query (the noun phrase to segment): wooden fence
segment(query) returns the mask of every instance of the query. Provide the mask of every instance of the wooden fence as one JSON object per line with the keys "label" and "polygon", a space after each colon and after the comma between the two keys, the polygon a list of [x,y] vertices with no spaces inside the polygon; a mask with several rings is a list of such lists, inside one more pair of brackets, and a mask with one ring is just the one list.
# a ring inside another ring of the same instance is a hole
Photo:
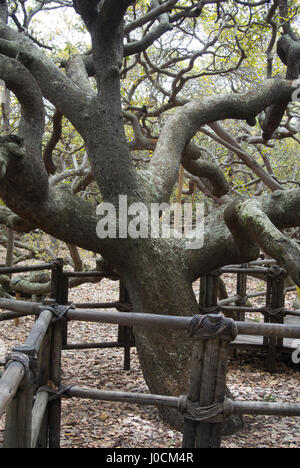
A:
{"label": "wooden fence", "polygon": [[[231,313],[234,319],[244,321],[247,313],[254,313],[262,315],[265,323],[276,324],[285,324],[289,325],[300,326],[300,310],[290,310],[285,307],[285,296],[287,291],[295,288],[285,288],[285,282],[287,275],[285,270],[279,267],[274,260],[258,260],[247,265],[237,266],[229,266],[222,268],[217,272],[212,272],[218,277],[225,273],[232,273],[237,275],[236,295],[223,300],[218,301],[218,311],[223,313],[227,316]],[[288,338],[263,336],[258,335],[254,336],[245,334],[240,336],[231,344],[235,348],[246,348],[263,350],[267,352],[266,369],[270,372],[276,372],[276,365],[279,353],[285,352],[290,355],[296,347],[296,341]],[[260,293],[247,294],[247,277],[250,275],[264,279],[266,283],[265,304],[255,307],[247,305],[248,301],[258,296]],[[201,309],[201,299],[200,301],[200,311]]]}
{"label": "wooden fence", "polygon": [[[260,336],[273,340],[280,340],[284,338],[300,339],[300,327],[271,322],[259,323],[236,321],[219,314],[216,292],[216,279],[218,275],[208,275],[200,287],[202,313],[193,317],[179,317],[131,312],[78,307],[67,304],[67,278],[71,273],[64,274],[61,261],[56,261],[43,267],[52,269],[52,299],[43,304],[30,302],[0,300],[0,307],[8,310],[6,319],[35,314],[37,318],[24,344],[14,347],[6,359],[5,370],[0,381],[0,417],[6,412],[6,421],[4,435],[4,448],[47,447],[57,449],[60,445],[61,413],[61,398],[66,397],[127,402],[148,405],[163,405],[175,408],[183,414],[184,422],[182,448],[215,448],[221,445],[222,423],[232,414],[260,414],[288,416],[300,416],[300,404],[267,402],[233,401],[225,398],[226,370],[231,343],[240,335]],[[100,390],[70,385],[61,382],[61,359],[63,350],[66,346],[67,321],[82,321],[117,324],[130,330],[134,326],[171,328],[186,331],[191,341],[192,350],[191,380],[186,396],[169,396]]]}

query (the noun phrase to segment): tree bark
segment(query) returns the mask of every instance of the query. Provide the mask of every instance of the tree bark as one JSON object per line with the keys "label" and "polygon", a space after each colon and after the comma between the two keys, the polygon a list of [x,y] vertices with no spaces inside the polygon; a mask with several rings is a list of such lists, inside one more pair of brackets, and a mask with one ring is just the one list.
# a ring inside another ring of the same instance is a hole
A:
{"label": "tree bark", "polygon": [[[192,316],[199,313],[199,307],[192,289],[192,285],[184,265],[184,258],[178,254],[176,247],[169,244],[164,245],[150,241],[142,244],[140,248],[127,264],[124,273],[124,280],[134,307],[134,311],[146,313],[152,313],[180,316]],[[187,393],[191,374],[191,364],[192,342],[185,333],[168,329],[147,329],[136,326],[134,331],[137,350],[144,377],[151,393],[172,396],[179,396]],[[159,407],[160,416],[173,427],[179,430],[183,430],[183,417],[176,409],[167,407]],[[228,434],[234,432],[241,427],[243,421],[239,418],[230,418],[224,427],[224,433]],[[229,391],[226,396],[230,396]]]}

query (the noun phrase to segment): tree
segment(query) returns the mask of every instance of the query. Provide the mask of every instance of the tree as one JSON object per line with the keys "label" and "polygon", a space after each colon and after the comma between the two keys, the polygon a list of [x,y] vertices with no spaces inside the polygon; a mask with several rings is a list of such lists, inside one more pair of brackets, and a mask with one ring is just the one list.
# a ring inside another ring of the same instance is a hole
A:
{"label": "tree", "polygon": [[[26,232],[37,227],[52,236],[73,245],[98,253],[117,270],[125,281],[135,312],[191,316],[200,312],[191,284],[199,277],[223,265],[247,262],[257,258],[261,249],[277,260],[300,287],[300,248],[282,230],[300,225],[300,188],[285,189],[275,176],[265,148],[269,151],[283,137],[297,138],[297,114],[289,107],[286,121],[276,122],[269,142],[262,136],[256,117],[263,118],[263,112],[275,106],[287,107],[295,90],[290,80],[272,76],[274,63],[273,47],[282,26],[288,35],[298,5],[283,0],[263,1],[203,0],[199,2],[180,0],[152,1],[112,0],[74,0],[1,2],[0,45],[0,77],[16,97],[21,107],[18,135],[2,135],[0,142],[0,195],[6,206],[0,212],[0,222],[19,232]],[[214,207],[205,219],[204,245],[192,250],[187,238],[127,237],[99,238],[96,231],[98,220],[94,204],[79,195],[94,179],[101,194],[101,200],[118,208],[121,195],[127,197],[128,206],[142,202],[149,212],[152,204],[169,203],[181,165],[192,182],[214,201]],[[177,395],[185,391],[189,372],[190,346],[185,337],[172,331],[135,329],[136,343],[144,375],[152,393]],[[50,105],[71,124],[83,140],[91,167],[89,177],[85,174],[77,191],[64,184],[49,184],[49,176],[56,168],[45,164],[42,153],[45,124],[45,105]],[[53,51],[30,30],[30,23],[39,12],[48,11],[52,14],[59,7],[73,8],[83,21],[91,42],[91,49],[58,62]],[[239,162],[240,174],[245,168],[248,179],[264,186],[258,197],[246,197],[232,191],[222,169],[228,164],[218,166],[209,159],[210,150],[201,146],[195,137],[201,132],[226,148],[228,161]],[[267,80],[262,79],[261,70],[254,70],[251,60],[256,53],[258,65],[263,64],[264,56],[258,54],[254,39],[263,42],[271,35],[266,56]],[[238,139],[230,120],[240,121],[246,130]],[[178,426],[178,413],[168,409],[161,414]],[[152,156],[144,163],[145,152]],[[260,83],[252,83],[255,73]],[[232,92],[220,93],[220,87]],[[146,94],[148,101],[140,101]]]}

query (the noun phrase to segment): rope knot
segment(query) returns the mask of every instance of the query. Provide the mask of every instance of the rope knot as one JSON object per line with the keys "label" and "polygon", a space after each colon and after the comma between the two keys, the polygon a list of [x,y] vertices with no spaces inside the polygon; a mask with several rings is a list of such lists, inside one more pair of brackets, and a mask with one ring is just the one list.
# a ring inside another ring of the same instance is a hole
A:
{"label": "rope knot", "polygon": [[53,321],[57,321],[63,318],[68,321],[66,314],[71,308],[74,308],[74,304],[62,305],[56,303],[52,303],[48,304],[46,303],[40,308],[40,312],[47,310],[51,311],[54,317]]}
{"label": "rope knot", "polygon": [[220,314],[210,314],[206,315],[195,315],[191,320],[188,331],[190,337],[196,340],[205,340],[218,338],[227,341],[234,341],[237,335],[237,328],[235,323],[231,318],[227,318]]}

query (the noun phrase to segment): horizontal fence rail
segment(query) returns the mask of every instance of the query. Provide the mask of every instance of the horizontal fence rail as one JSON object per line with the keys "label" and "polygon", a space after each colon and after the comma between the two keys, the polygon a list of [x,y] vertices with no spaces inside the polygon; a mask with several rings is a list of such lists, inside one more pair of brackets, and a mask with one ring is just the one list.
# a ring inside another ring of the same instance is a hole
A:
{"label": "horizontal fence rail", "polygon": [[4,267],[0,267],[0,274],[10,274],[28,272],[33,272],[37,271],[50,270],[54,267],[52,262],[50,263],[44,263],[33,265]]}
{"label": "horizontal fence rail", "polygon": [[[91,309],[82,309],[70,308],[65,315],[68,320],[75,321],[80,321],[106,323],[119,325],[153,327],[164,328],[170,328],[180,330],[188,330],[193,317],[163,315],[159,314],[148,314],[133,312],[120,312],[109,309],[102,311]],[[300,327],[274,323],[246,322],[236,321],[235,324],[239,334],[266,336],[273,337],[300,338]],[[20,305],[24,304],[24,301],[8,301],[6,303],[6,308],[12,311],[20,310]],[[30,309],[36,311],[37,303]],[[39,309],[43,311],[43,305],[38,304]],[[0,307],[2,307],[2,301],[0,301]],[[7,303],[12,302],[12,304]]]}
{"label": "horizontal fence rail", "polygon": [[64,350],[68,350],[83,349],[81,350],[88,349],[96,349],[117,348],[124,348],[124,344],[120,342],[111,342],[105,341],[107,342],[95,343],[71,343],[64,345],[63,345],[62,349]]}
{"label": "horizontal fence rail", "polygon": [[[134,326],[169,328],[180,330],[188,330],[192,319],[191,317],[175,316],[170,316],[155,314],[149,314],[126,312],[119,312],[108,310],[104,312],[88,309],[70,309],[66,315],[69,320],[80,321],[96,322]],[[256,335],[273,337],[300,338],[300,327],[277,324],[242,322],[235,322],[239,334]]]}
{"label": "horizontal fence rail", "polygon": [[267,275],[270,271],[270,269],[266,267],[261,266],[253,267],[247,267],[243,268],[238,266],[236,267],[223,267],[219,269],[220,273],[235,273],[242,274],[242,273],[250,275],[253,274],[262,274]]}
{"label": "horizontal fence rail", "polygon": [[125,392],[117,391],[107,391],[99,390],[92,388],[88,388],[77,386],[73,386],[64,393],[64,396],[69,397],[74,397],[84,399],[90,399],[108,401],[116,401],[120,402],[144,405],[167,406],[177,408],[179,399],[177,397],[156,395],[148,394]]}
{"label": "horizontal fence rail", "polygon": [[[97,389],[78,386],[72,386],[63,393],[63,396],[73,398],[90,399],[104,401],[114,401],[141,405],[168,406],[180,410],[186,396],[176,397],[128,392],[99,390]],[[286,403],[247,401],[225,399],[223,406],[224,417],[234,414],[247,415],[245,414],[288,416],[300,416],[300,403]]]}
{"label": "horizontal fence rail", "polygon": [[[120,312],[109,309],[102,311],[91,309],[82,309],[70,308],[65,314],[67,319],[73,321],[80,321],[106,323],[119,325],[136,326],[166,328],[170,328],[180,330],[188,330],[193,317],[163,315],[159,314],[148,314],[133,312]],[[274,323],[246,322],[236,321],[235,323],[239,334],[266,336],[273,337],[300,338],[300,327]],[[27,304],[22,301],[11,301],[6,301],[5,307],[11,311],[19,311],[21,304]],[[37,307],[43,310],[43,305],[36,303],[31,308],[28,302],[28,310],[34,310],[37,314]],[[0,300],[0,307],[3,307],[3,301]]]}
{"label": "horizontal fence rail", "polygon": [[[40,310],[41,305],[42,307],[42,302],[28,302],[19,300],[15,300],[5,299],[0,298],[0,308],[6,310],[26,315],[36,315]],[[0,319],[1,321],[1,317],[5,314],[1,313],[0,315]]]}
{"label": "horizontal fence rail", "polygon": [[113,301],[115,302],[96,303],[76,303],[75,306],[77,308],[84,309],[88,308],[97,309],[116,308],[119,306],[120,302],[118,301]]}

